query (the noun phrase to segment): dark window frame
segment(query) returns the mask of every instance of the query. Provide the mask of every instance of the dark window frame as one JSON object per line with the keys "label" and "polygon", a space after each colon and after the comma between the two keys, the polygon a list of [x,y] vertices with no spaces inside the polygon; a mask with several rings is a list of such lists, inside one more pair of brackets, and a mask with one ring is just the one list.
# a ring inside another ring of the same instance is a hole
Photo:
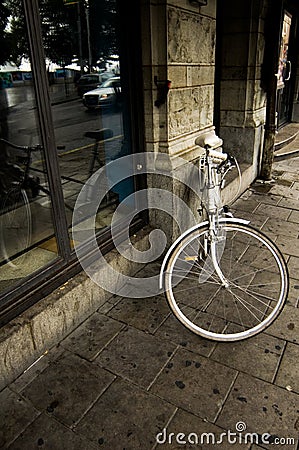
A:
{"label": "dark window frame", "polygon": [[[50,100],[41,31],[38,0],[23,0],[33,75],[41,142],[43,146],[45,155],[45,162],[52,202],[55,232],[59,254],[55,260],[17,285],[12,286],[9,290],[0,295],[0,327],[17,316],[50,293],[70,278],[79,273],[82,269],[80,264],[76,257],[75,252],[71,250],[59,167],[57,155],[51,104]],[[142,81],[141,44],[140,21],[136,21],[136,10],[138,17],[139,5],[138,0],[132,1],[130,8],[122,2],[118,0],[121,40],[122,46],[120,52],[122,57],[121,64],[123,71],[122,86],[126,86],[129,98],[124,116],[129,122],[124,125],[129,127],[132,152],[140,152],[145,150],[144,135]],[[106,229],[98,237],[98,244],[102,252],[106,253],[114,247],[110,229]],[[130,229],[132,234],[149,222],[147,211],[142,211],[133,220]],[[139,176],[135,181],[137,190],[146,187],[146,178]],[[91,263],[97,255],[86,244],[86,257]],[[118,232],[120,237],[124,231],[120,223]]]}

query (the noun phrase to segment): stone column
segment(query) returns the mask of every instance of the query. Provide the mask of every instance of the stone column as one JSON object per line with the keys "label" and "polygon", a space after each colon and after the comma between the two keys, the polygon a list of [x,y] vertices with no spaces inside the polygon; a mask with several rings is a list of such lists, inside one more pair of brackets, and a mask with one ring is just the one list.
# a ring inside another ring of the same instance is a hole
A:
{"label": "stone column", "polygon": [[219,78],[216,82],[219,87],[220,106],[219,117],[219,133],[224,142],[224,148],[237,156],[239,162],[252,165],[252,180],[256,176],[263,143],[263,136],[266,113],[266,95],[262,85],[262,77],[261,72],[264,56],[264,19],[265,13],[263,0],[248,0],[244,1],[234,0],[220,0],[219,5],[219,13],[216,20],[222,21],[218,25],[222,32],[220,44],[219,59],[216,63],[220,65]]}
{"label": "stone column", "polygon": [[299,56],[298,54],[297,60],[296,77],[295,86],[294,99],[293,104],[292,121],[295,122],[299,122]]}
{"label": "stone column", "polygon": [[[144,33],[143,44],[144,56],[143,63],[145,87],[146,147],[147,151],[166,153],[169,157],[168,167],[164,167],[166,173],[170,175],[164,177],[148,176],[148,186],[166,189],[183,199],[191,206],[195,213],[197,208],[192,195],[183,185],[174,180],[173,173],[180,170],[185,173],[180,158],[184,158],[187,162],[196,160],[202,151],[195,143],[195,139],[202,133],[213,130],[215,52],[216,38],[216,0],[209,0],[207,6],[200,6],[192,4],[187,0],[153,0],[149,2],[144,1],[144,8],[143,27]],[[150,211],[150,221],[153,226],[161,228],[173,239],[177,233],[177,228],[172,218],[159,211]],[[156,101],[159,97],[159,90],[169,80],[170,88],[164,103],[157,106]],[[157,168],[161,161],[157,155]]]}

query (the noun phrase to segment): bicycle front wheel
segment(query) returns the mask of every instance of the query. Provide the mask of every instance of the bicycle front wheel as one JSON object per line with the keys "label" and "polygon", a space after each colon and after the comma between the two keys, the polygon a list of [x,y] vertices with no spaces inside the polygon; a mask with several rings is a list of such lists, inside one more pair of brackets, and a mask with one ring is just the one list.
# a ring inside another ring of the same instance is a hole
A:
{"label": "bicycle front wheel", "polygon": [[[169,257],[165,273],[165,294],[171,309],[180,322],[196,334],[206,338],[218,341],[235,341],[247,338],[261,332],[274,321],[281,311],[288,293],[288,277],[287,266],[281,253],[274,243],[265,235],[249,225],[227,219],[227,221],[220,223],[218,233],[220,242],[216,244],[217,264],[217,271],[211,255],[210,233],[207,226],[197,228],[178,242]],[[219,277],[219,268],[223,276]]]}
{"label": "bicycle front wheel", "polygon": [[26,252],[30,246],[32,235],[32,226],[30,204],[25,190],[17,187],[16,187],[9,190],[6,195],[2,198],[1,204],[0,231],[1,241],[2,259],[12,267],[16,268],[21,267],[26,256]]}

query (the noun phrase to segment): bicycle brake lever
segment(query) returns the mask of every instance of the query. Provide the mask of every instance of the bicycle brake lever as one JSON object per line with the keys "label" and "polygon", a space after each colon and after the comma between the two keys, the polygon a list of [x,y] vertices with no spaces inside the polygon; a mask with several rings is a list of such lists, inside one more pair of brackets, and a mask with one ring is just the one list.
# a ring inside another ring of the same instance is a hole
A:
{"label": "bicycle brake lever", "polygon": [[220,173],[223,168],[225,168],[226,172],[232,169],[236,165],[235,162],[235,157],[228,154],[226,160],[221,162],[218,167],[217,169],[217,173]]}

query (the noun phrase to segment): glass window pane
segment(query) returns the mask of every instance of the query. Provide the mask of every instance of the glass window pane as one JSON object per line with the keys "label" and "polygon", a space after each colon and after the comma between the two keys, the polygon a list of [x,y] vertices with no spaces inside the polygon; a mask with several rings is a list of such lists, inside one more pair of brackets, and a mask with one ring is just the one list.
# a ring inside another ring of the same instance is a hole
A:
{"label": "glass window pane", "polygon": [[[120,63],[121,57],[119,47],[121,37],[118,24],[121,19],[118,12],[116,0],[87,0],[89,1],[66,4],[62,2],[40,2],[40,9],[45,50],[49,72],[51,98],[56,140],[68,225],[71,226],[73,209],[79,193],[91,175],[108,163],[132,152],[130,137],[130,126],[128,114],[125,114],[127,93],[124,81],[125,73]],[[96,230],[100,231],[110,226],[112,216],[117,206],[134,191],[134,181],[132,177],[126,178],[128,171],[124,165],[122,177],[125,179],[113,186],[114,178],[113,169],[103,170],[102,181],[104,176],[109,191],[100,204],[95,222]],[[86,197],[86,203],[82,209],[82,221],[88,218],[91,204],[99,200],[99,186],[95,183]],[[129,214],[135,205],[131,203],[123,214]]]}
{"label": "glass window pane", "polygon": [[[5,8],[2,1],[0,8],[4,26],[0,30],[4,50],[0,58],[0,140],[0,197],[0,291],[10,287],[52,261],[57,257],[57,248],[54,233],[50,197],[48,188],[47,175],[44,163],[44,152],[40,145],[40,140],[34,89],[32,77],[24,17],[20,2],[5,2]],[[30,150],[14,147],[19,146],[30,146]],[[11,142],[12,146],[3,140]]]}

